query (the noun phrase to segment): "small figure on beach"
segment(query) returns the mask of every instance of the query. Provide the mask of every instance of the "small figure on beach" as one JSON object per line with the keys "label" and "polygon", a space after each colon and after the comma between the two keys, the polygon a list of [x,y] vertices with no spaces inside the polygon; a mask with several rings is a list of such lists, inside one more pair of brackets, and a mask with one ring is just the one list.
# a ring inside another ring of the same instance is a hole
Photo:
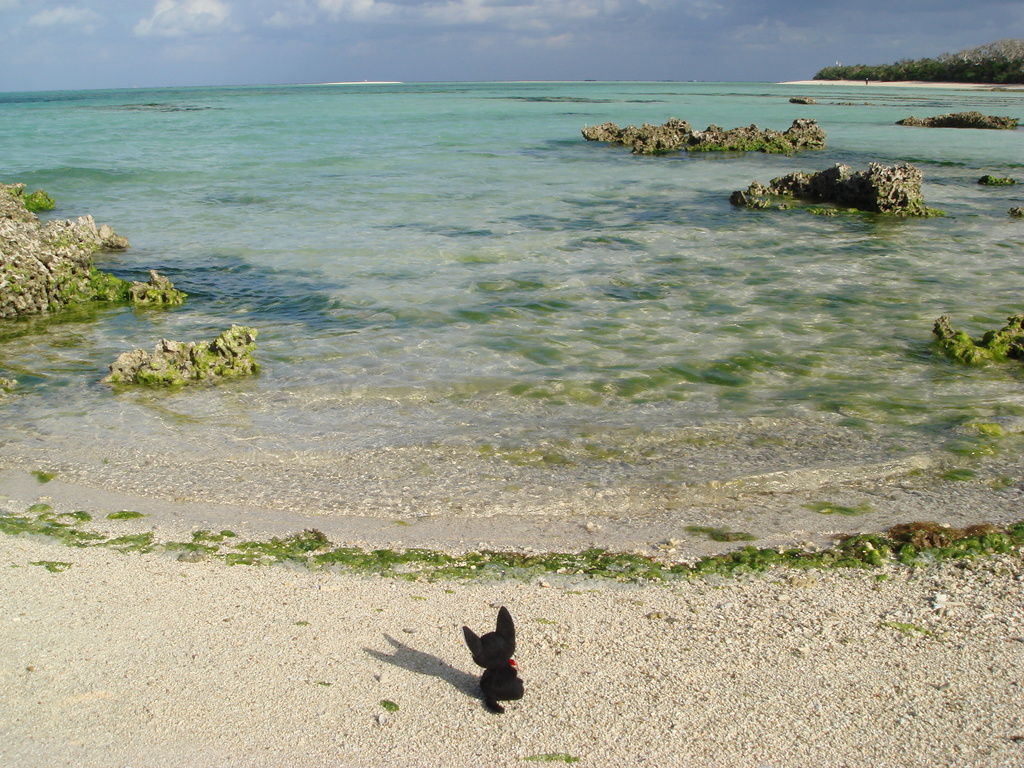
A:
{"label": "small figure on beach", "polygon": [[514,622],[508,609],[504,606],[499,609],[495,631],[479,636],[466,626],[462,626],[466,644],[470,650],[475,663],[485,669],[479,682],[486,704],[490,710],[496,713],[504,713],[504,707],[497,702],[522,699],[524,692],[523,682],[518,676],[518,666],[512,657],[516,647]]}

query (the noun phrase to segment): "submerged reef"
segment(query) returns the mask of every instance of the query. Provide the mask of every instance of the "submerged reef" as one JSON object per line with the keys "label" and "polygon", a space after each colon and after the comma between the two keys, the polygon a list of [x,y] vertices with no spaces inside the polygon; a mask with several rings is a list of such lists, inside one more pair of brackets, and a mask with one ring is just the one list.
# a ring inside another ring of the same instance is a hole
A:
{"label": "submerged reef", "polygon": [[788,201],[774,202],[771,198],[801,199],[813,202],[825,202],[866,211],[901,216],[930,216],[943,214],[925,206],[921,190],[923,175],[919,169],[909,164],[886,166],[872,162],[867,171],[854,171],[848,166],[837,164],[832,168],[811,174],[798,172],[774,179],[766,186],[755,180],[747,189],[734,192],[729,201],[737,207],[764,209],[786,209],[792,207]]}
{"label": "submerged reef", "polygon": [[1016,129],[1020,120],[1016,118],[985,115],[977,111],[967,111],[969,112],[953,113],[925,118],[910,117],[897,121],[897,125],[920,127],[955,128],[994,129]]}
{"label": "submerged reef", "polygon": [[936,320],[933,331],[938,340],[939,347],[947,357],[954,361],[969,365],[981,365],[991,362],[1003,362],[1009,359],[1024,360],[1024,314],[1008,317],[1007,325],[1000,329],[986,332],[979,341],[962,331],[956,331],[951,327],[949,315],[943,315]]}
{"label": "submerged reef", "polygon": [[260,367],[254,356],[257,332],[255,328],[234,325],[212,341],[188,342],[161,340],[150,354],[140,348],[122,353],[110,367],[110,373],[102,382],[113,384],[136,384],[159,387],[166,386],[173,387],[195,382],[257,374]]}
{"label": "submerged reef", "polygon": [[[128,240],[106,225],[97,226],[91,215],[74,220],[56,220],[43,224],[33,211],[52,208],[52,198],[40,191],[25,196],[23,184],[0,185],[0,317],[12,317],[58,311],[76,303],[92,301],[131,302],[142,304],[180,304],[186,295],[175,290],[168,280],[152,273],[150,283],[132,283],[95,269],[92,255],[99,250],[123,250],[129,247]],[[41,207],[38,201],[49,202]],[[33,209],[28,206],[34,200]]]}
{"label": "submerged reef", "polygon": [[587,126],[582,129],[582,134],[586,140],[622,144],[632,147],[633,154],[658,154],[675,151],[754,151],[789,154],[802,149],[819,149],[825,147],[825,133],[815,120],[802,118],[793,121],[791,127],[784,132],[760,128],[754,125],[726,130],[713,124],[703,131],[695,131],[687,121],[671,117],[665,124],[657,126],[645,123],[639,127],[631,125],[623,129],[611,122],[596,126]]}

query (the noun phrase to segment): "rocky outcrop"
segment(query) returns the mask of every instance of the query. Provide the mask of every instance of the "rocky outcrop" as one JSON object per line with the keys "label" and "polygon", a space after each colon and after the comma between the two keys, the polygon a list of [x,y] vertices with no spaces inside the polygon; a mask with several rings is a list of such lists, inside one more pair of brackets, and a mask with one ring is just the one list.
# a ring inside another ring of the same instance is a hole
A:
{"label": "rocky outcrop", "polygon": [[20,202],[28,212],[34,212],[52,210],[55,206],[55,200],[42,190],[37,190],[31,193],[25,193],[26,184],[16,184],[14,185],[0,185],[10,195]]}
{"label": "rocky outcrop", "polygon": [[188,295],[175,288],[169,279],[154,270],[149,271],[150,278],[148,282],[131,282],[128,291],[131,302],[137,306],[176,306],[184,303]]}
{"label": "rocky outcrop", "polygon": [[825,134],[816,121],[802,118],[795,120],[785,132],[759,128],[755,125],[727,130],[713,124],[703,131],[695,131],[687,121],[674,118],[659,126],[646,124],[621,128],[614,123],[583,127],[582,134],[587,140],[623,144],[632,148],[634,154],[658,154],[674,151],[759,151],[769,153],[790,153],[805,149],[819,149],[825,147]]}
{"label": "rocky outcrop", "polygon": [[790,104],[791,103],[803,105],[815,105],[819,103],[813,98],[809,97],[793,97],[789,99]]}
{"label": "rocky outcrop", "polygon": [[987,174],[979,178],[978,184],[989,186],[1007,186],[1014,185],[1017,183],[1015,179],[998,177]]}
{"label": "rocky outcrop", "polygon": [[179,386],[190,383],[257,374],[260,366],[254,358],[256,330],[249,327],[234,325],[212,341],[184,342],[161,340],[150,354],[140,348],[121,354],[110,367],[110,373],[102,382],[113,384],[137,384],[156,387]]}
{"label": "rocky outcrop", "polygon": [[[43,224],[26,205],[26,200],[46,193],[24,194],[24,185],[0,185],[0,318],[57,311],[72,304],[87,301],[139,301],[144,304],[181,303],[186,295],[176,290],[162,277],[159,287],[153,285],[152,272],[150,283],[133,284],[95,269],[92,255],[99,250],[122,250],[128,247],[127,239],[117,234],[107,225],[98,226],[90,215],[73,220],[56,220]],[[162,301],[154,300],[157,293],[166,298]]]}
{"label": "rocky outcrop", "polygon": [[1008,318],[1007,325],[998,330],[989,331],[979,340],[974,339],[965,332],[952,330],[949,315],[943,315],[936,320],[932,333],[937,337],[939,347],[945,355],[954,361],[970,365],[980,365],[991,362],[1002,362],[1009,359],[1024,360],[1024,315],[1016,315]]}
{"label": "rocky outcrop", "polygon": [[792,207],[789,201],[799,199],[814,202],[823,202],[870,212],[902,216],[921,216],[942,215],[938,211],[925,207],[921,191],[922,172],[911,164],[888,166],[871,163],[867,171],[854,171],[849,167],[841,164],[817,173],[798,172],[774,179],[767,186],[755,181],[745,190],[735,191],[729,199],[732,204],[739,207],[766,209],[770,208],[783,209]]}
{"label": "rocky outcrop", "polygon": [[1016,129],[1020,119],[1008,117],[989,116],[976,111],[953,113],[925,118],[910,117],[897,121],[897,125],[920,127],[991,129]]}

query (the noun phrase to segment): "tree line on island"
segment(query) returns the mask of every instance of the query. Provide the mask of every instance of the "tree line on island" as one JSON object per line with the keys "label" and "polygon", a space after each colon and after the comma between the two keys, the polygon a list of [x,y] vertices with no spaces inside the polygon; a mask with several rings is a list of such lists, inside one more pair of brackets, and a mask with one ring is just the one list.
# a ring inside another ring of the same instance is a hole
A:
{"label": "tree line on island", "polygon": [[870,66],[859,64],[850,66],[836,65],[823,68],[814,76],[814,80],[860,80],[954,82],[1003,84],[1024,83],[1024,39],[1003,39],[992,43],[954,53],[944,53],[936,57],[913,60],[904,58],[894,63]]}

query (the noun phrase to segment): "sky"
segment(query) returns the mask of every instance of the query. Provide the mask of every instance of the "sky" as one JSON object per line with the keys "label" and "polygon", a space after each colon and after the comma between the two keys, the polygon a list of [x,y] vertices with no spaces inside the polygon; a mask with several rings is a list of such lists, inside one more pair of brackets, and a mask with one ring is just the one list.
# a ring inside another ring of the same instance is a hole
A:
{"label": "sky", "polygon": [[0,0],[0,92],[105,88],[378,81],[615,80],[785,81],[811,78],[820,68],[834,64],[881,64],[954,52],[1006,38],[1024,38],[1024,3],[1019,0],[605,0],[57,0]]}

